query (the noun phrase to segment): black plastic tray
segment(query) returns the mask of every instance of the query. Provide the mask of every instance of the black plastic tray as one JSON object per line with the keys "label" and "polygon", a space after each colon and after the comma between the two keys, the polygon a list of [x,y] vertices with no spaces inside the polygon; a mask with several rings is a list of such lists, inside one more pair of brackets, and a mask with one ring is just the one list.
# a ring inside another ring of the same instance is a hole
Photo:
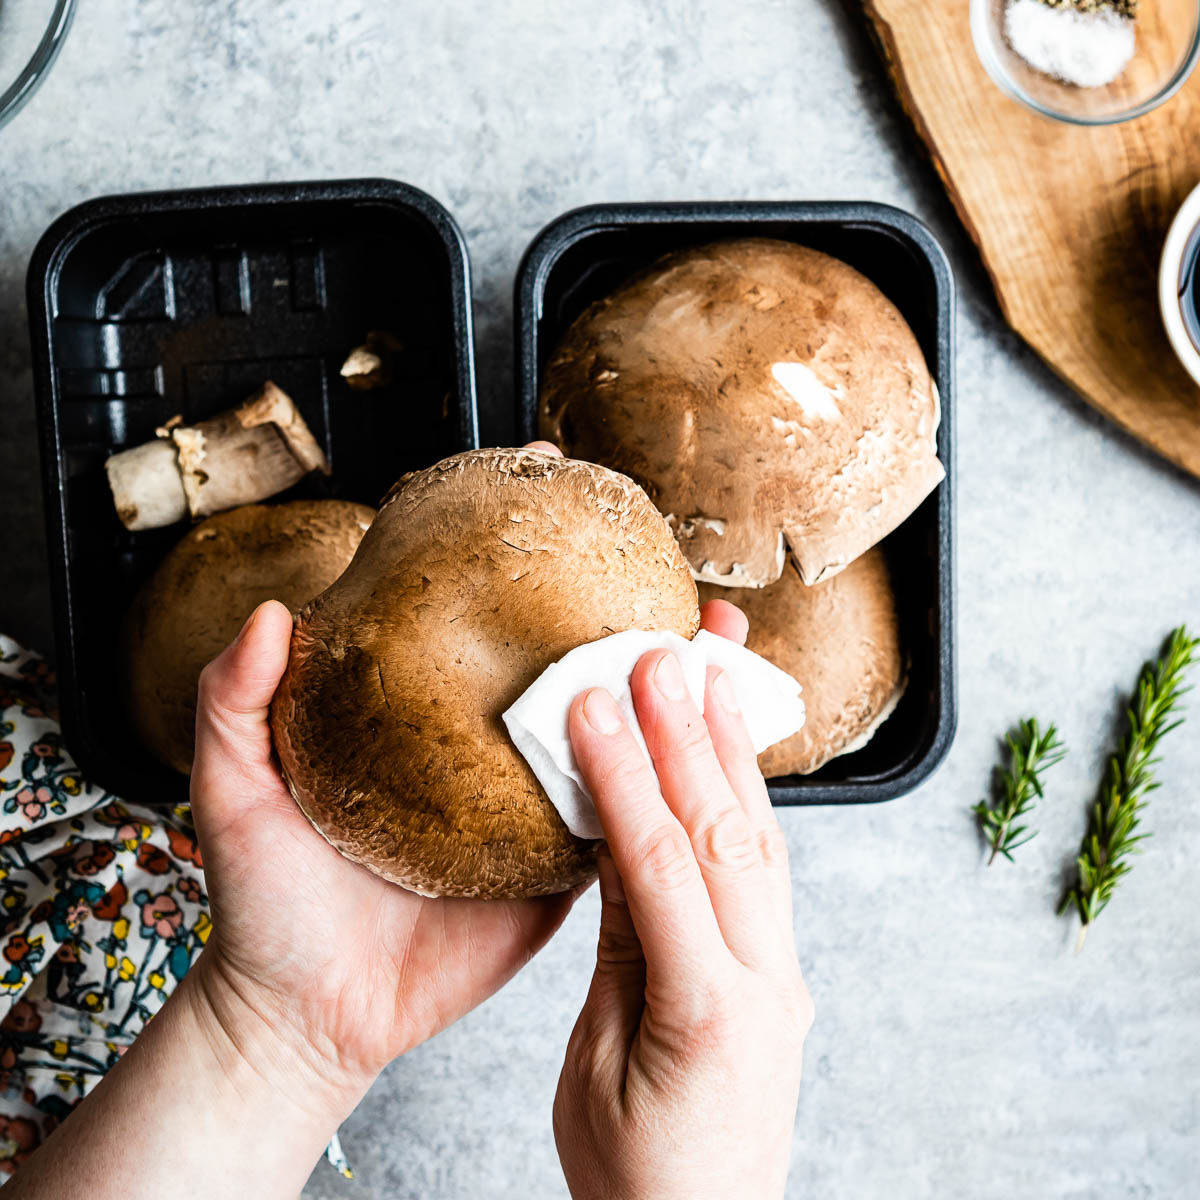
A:
{"label": "black plastic tray", "polygon": [[813,774],[770,780],[769,791],[776,805],[873,802],[896,798],[927,778],[947,754],[956,727],[954,605],[954,286],[948,260],[929,230],[909,213],[874,203],[738,202],[592,206],[574,211],[548,225],[528,248],[519,271],[515,292],[518,386],[518,425],[525,440],[536,436],[537,400],[542,370],[563,332],[588,304],[609,293],[626,278],[670,250],[723,238],[751,235],[784,238],[835,255],[868,276],[897,305],[918,338],[940,391],[942,414],[937,446],[947,479],[885,543],[895,582],[903,637],[910,660],[909,686],[901,703],[864,749],[834,760]]}
{"label": "black plastic tray", "polygon": [[[333,475],[308,479],[284,496],[338,496],[374,504],[401,473],[478,444],[468,264],[464,242],[451,216],[426,194],[398,182],[370,180],[212,189],[104,198],[70,210],[49,229],[33,254],[28,284],[65,738],[86,776],[121,796],[145,803],[175,803],[186,796],[186,782],[142,751],[115,700],[114,633],[134,592],[179,537],[179,527],[131,535],[116,522],[102,465],[109,453],[144,440],[176,411],[192,422],[236,403],[269,376],[291,393],[330,456]],[[875,204],[737,203],[601,206],[571,212],[545,229],[528,249],[517,280],[518,422],[525,440],[534,436],[539,372],[562,332],[583,308],[641,266],[677,246],[748,233],[789,238],[842,257],[875,280],[911,323],[937,379],[943,403],[938,448],[948,480],[889,541],[912,675],[905,700],[868,746],[808,776],[770,782],[776,804],[847,803],[890,799],[918,785],[945,757],[955,726],[953,603],[953,282],[945,257],[927,229],[907,213]],[[395,383],[380,392],[352,393],[337,375],[345,351],[374,327],[398,332],[408,345]]]}
{"label": "black plastic tray", "polygon": [[[115,698],[115,632],[135,591],[181,534],[180,526],[131,534],[118,524],[102,467],[110,453],[145,441],[176,412],[190,423],[237,404],[269,377],[291,394],[331,460],[331,477],[312,476],[280,498],[335,496],[375,505],[401,473],[478,444],[467,252],[451,216],[428,195],[398,182],[366,180],[223,188],[103,198],[77,206],[53,224],[34,251],[28,275],[28,297],[42,453],[63,727],[66,744],[88,779],[133,802],[174,803],[186,798],[187,781],[142,751]],[[393,331],[405,342],[393,384],[379,391],[353,392],[339,377],[341,361],[373,329]]]}

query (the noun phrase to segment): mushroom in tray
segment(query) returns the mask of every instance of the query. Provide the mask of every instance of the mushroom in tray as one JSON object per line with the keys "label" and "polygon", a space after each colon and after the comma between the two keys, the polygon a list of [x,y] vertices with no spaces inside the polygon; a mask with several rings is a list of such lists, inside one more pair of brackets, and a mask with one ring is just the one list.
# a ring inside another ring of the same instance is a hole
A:
{"label": "mushroom in tray", "polygon": [[536,896],[565,890],[595,874],[594,842],[572,836],[504,728],[500,716],[548,666],[579,645],[625,630],[669,631],[691,639],[700,625],[695,583],[667,525],[636,483],[602,467],[527,449],[470,451],[403,478],[389,495],[346,572],[297,617],[288,666],[272,704],[271,726],[283,773],[300,807],[332,846],[386,878],[425,894],[492,897]]}
{"label": "mushroom in tray", "polygon": [[789,560],[779,581],[763,589],[751,591],[700,585],[701,602],[723,597],[740,606],[749,620],[748,647],[804,683],[807,719],[802,730],[765,750],[759,757],[759,766],[767,778],[811,773],[833,758],[862,748],[897,706],[907,683],[895,599],[884,551],[875,546],[832,579],[810,588],[802,582],[796,564]]}
{"label": "mushroom in tray", "polygon": [[672,526],[698,580],[735,587],[762,587],[780,579],[789,547],[805,584],[836,574],[904,521],[945,476],[936,454],[939,396],[915,337],[896,307],[862,274],[835,258],[789,242],[752,237],[675,252],[588,309],[570,327],[546,368],[540,401],[540,434],[573,455],[605,464],[641,482]]}
{"label": "mushroom in tray", "polygon": [[248,505],[214,516],[192,528],[173,548],[135,598],[120,634],[126,709],[141,740],[161,761],[181,772],[190,773],[193,756],[197,684],[202,668],[231,642],[257,604],[275,598],[295,610],[329,586],[344,571],[375,514],[366,506],[338,500],[303,500],[274,506]]}
{"label": "mushroom in tray", "polygon": [[349,353],[340,369],[340,374],[350,388],[361,391],[384,388],[393,381],[396,357],[403,349],[403,343],[393,335],[385,331],[374,331],[368,333],[366,341]]}

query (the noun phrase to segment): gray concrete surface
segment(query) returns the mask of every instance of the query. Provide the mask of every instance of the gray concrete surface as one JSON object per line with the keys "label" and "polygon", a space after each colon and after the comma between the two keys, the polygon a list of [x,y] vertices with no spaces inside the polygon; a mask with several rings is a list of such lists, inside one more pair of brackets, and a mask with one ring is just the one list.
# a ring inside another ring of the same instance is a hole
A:
{"label": "gray concrete surface", "polygon": [[[1186,1197],[1200,1178],[1200,923],[1193,863],[1200,840],[1200,714],[1171,740],[1146,824],[1155,837],[1078,959],[1069,954],[1075,927],[1053,915],[1062,877],[1078,843],[1122,692],[1168,628],[1185,618],[1200,627],[1200,488],[1141,450],[1072,397],[1004,327],[975,256],[893,101],[850,0],[581,0],[577,2],[422,0],[371,6],[361,0],[200,2],[81,0],[76,26],[49,83],[0,138],[0,627],[41,646],[50,641],[22,277],[34,241],[56,213],[98,192],[227,182],[376,174],[413,181],[445,201],[464,226],[473,258],[485,438],[509,441],[510,285],[523,246],[548,219],[582,202],[660,198],[873,198],[915,210],[943,239],[959,277],[959,564],[961,717],[957,742],[943,770],[916,794],[878,808],[787,812],[800,947],[818,1010],[796,1130],[789,1197]],[[564,1196],[549,1121],[561,1051],[588,981],[598,906],[588,896],[555,942],[509,988],[448,1032],[389,1069],[343,1130],[359,1179],[348,1184],[320,1165],[304,1195],[312,1200],[352,1197],[538,1198]],[[985,868],[968,808],[985,790],[1002,730],[1027,712],[1058,721],[1072,749],[1039,813],[1040,835],[1015,865]]]}

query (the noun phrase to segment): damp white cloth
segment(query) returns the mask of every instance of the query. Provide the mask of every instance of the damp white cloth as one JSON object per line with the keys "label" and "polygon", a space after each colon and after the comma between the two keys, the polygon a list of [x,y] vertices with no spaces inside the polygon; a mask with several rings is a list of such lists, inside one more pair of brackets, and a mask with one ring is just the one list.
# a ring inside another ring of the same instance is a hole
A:
{"label": "damp white cloth", "polygon": [[641,655],[656,649],[670,649],[679,659],[687,687],[698,708],[703,712],[706,670],[709,663],[723,669],[730,680],[756,753],[800,730],[806,717],[799,682],[760,656],[724,638],[701,630],[691,642],[670,632],[627,631],[576,648],[546,669],[502,716],[510,736],[529,765],[570,831],[580,838],[597,839],[604,837],[591,798],[576,762],[568,735],[568,713],[574,697],[593,687],[605,687],[614,698],[649,763],[650,759],[635,713],[630,687],[630,676]]}

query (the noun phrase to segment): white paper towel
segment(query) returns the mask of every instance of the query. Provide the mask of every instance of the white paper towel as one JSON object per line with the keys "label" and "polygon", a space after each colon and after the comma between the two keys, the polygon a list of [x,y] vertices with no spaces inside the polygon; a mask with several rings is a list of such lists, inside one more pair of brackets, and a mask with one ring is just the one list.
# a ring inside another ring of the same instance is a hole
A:
{"label": "white paper towel", "polygon": [[756,753],[800,730],[805,719],[800,683],[774,665],[733,642],[701,630],[691,642],[670,632],[625,631],[576,648],[546,670],[502,716],[511,738],[529,764],[570,831],[580,838],[597,839],[604,837],[593,804],[573,754],[568,733],[569,708],[575,696],[593,687],[603,687],[613,696],[649,763],[650,757],[635,714],[630,687],[630,675],[641,656],[655,649],[669,649],[678,656],[690,695],[703,713],[706,669],[710,663],[724,669],[731,682]]}

